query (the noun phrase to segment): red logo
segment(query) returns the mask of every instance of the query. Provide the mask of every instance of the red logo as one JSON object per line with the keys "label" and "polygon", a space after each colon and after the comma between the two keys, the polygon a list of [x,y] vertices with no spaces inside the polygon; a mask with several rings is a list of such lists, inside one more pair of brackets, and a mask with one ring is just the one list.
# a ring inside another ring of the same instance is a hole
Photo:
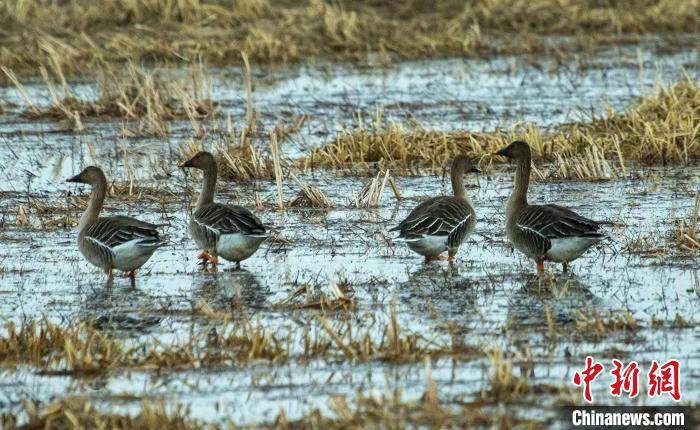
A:
{"label": "red logo", "polygon": [[[656,360],[652,360],[647,376],[647,393],[649,397],[659,397],[667,393],[674,401],[680,401],[682,396],[680,386],[680,361],[672,359],[661,364]],[[614,379],[609,386],[610,395],[614,397],[621,397],[625,392],[629,398],[636,398],[640,391],[640,365],[635,361],[630,361],[626,366],[621,360],[613,359],[610,374]],[[573,374],[572,383],[578,387],[583,387],[583,397],[586,402],[593,403],[591,387],[595,380],[604,370],[604,365],[594,360],[591,356],[587,356],[585,368]]]}
{"label": "red logo", "polygon": [[656,360],[652,360],[651,367],[648,373],[648,393],[649,397],[658,397],[667,392],[675,401],[680,401],[681,397],[680,386],[680,364],[678,360],[670,359],[661,366]]}
{"label": "red logo", "polygon": [[629,398],[633,398],[637,396],[639,392],[639,367],[637,362],[635,361],[630,362],[627,366],[623,366],[622,362],[614,358],[612,361],[614,368],[610,373],[615,378],[614,382],[610,385],[610,392],[612,396],[620,397],[623,391],[627,393]]}
{"label": "red logo", "polygon": [[579,386],[584,385],[584,399],[589,403],[593,401],[590,386],[591,384],[604,369],[603,365],[594,361],[592,357],[588,356],[586,358],[586,367],[583,371],[577,372],[573,375],[573,381],[574,385]]}

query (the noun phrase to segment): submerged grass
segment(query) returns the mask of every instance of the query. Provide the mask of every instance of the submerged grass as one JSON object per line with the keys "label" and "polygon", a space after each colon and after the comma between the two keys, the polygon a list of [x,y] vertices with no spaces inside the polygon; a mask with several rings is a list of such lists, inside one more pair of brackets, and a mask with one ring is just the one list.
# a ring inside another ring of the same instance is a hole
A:
{"label": "submerged grass", "polygon": [[[96,61],[119,62],[126,59],[193,62],[200,58],[213,65],[242,64],[241,50],[247,52],[250,61],[261,63],[284,63],[319,57],[341,60],[366,60],[376,53],[381,61],[390,61],[391,57],[418,58],[509,53],[559,52],[563,49],[589,50],[598,43],[628,41],[641,34],[686,34],[699,31],[697,0],[614,0],[610,1],[540,0],[482,0],[466,2],[450,0],[437,3],[419,0],[398,3],[364,0],[351,2],[245,0],[208,1],[204,0],[107,0],[96,3],[88,0],[61,2],[46,0],[0,0],[0,24],[4,30],[0,38],[0,62],[23,73],[32,73],[55,51],[65,70],[78,73]],[[543,41],[541,36],[573,36]]]}
{"label": "submerged grass", "polygon": [[683,252],[689,253],[700,252],[700,235],[698,231],[700,218],[700,192],[695,194],[694,204],[690,216],[686,219],[679,220],[676,228],[673,233],[673,243],[677,249]]}
{"label": "submerged grass", "polygon": [[[533,125],[521,125],[507,131],[482,132],[454,131],[443,132],[427,130],[419,126],[408,129],[394,122],[385,123],[380,111],[369,126],[360,125],[355,129],[343,129],[332,142],[315,149],[301,165],[339,168],[358,166],[403,169],[421,167],[435,168],[446,164],[460,152],[482,159],[489,159],[494,152],[514,140],[521,139],[529,143],[536,158],[554,162],[556,168],[553,176],[568,179],[595,179],[626,175],[625,159],[648,163],[685,163],[700,157],[700,89],[695,81],[688,77],[682,81],[663,88],[658,88],[623,113],[617,113],[609,109],[604,119],[595,119],[590,122],[565,124],[552,130],[543,130]],[[611,158],[616,158],[618,163],[607,162]]]}
{"label": "submerged grass", "polygon": [[271,363],[280,363],[292,360],[329,359],[343,358],[361,362],[378,361],[401,362],[416,362],[428,357],[449,357],[470,360],[483,355],[478,348],[466,345],[453,335],[451,341],[439,333],[430,339],[400,327],[394,308],[388,321],[376,320],[374,324],[365,328],[358,327],[355,321],[337,321],[328,318],[329,312],[344,312],[351,315],[356,305],[356,301],[333,284],[333,296],[310,296],[301,303],[296,298],[304,296],[305,290],[276,307],[304,310],[312,313],[307,326],[293,326],[289,333],[281,333],[245,318],[233,318],[230,311],[215,310],[205,303],[197,303],[195,315],[207,318],[206,324],[193,324],[188,337],[172,344],[162,344],[155,338],[147,338],[134,345],[115,339],[109,330],[101,330],[91,324],[79,321],[65,328],[46,319],[26,322],[18,326],[10,321],[6,322],[0,340],[0,364],[5,367],[29,364],[48,374],[78,373],[83,374],[102,373],[117,369],[169,369],[237,365],[260,361]]}
{"label": "submerged grass", "polygon": [[170,134],[169,121],[176,119],[189,119],[195,131],[199,129],[199,121],[203,119],[213,119],[218,109],[211,99],[211,89],[201,67],[192,66],[186,75],[182,77],[174,76],[172,71],[160,69],[148,69],[130,62],[122,69],[116,72],[109,64],[101,63],[97,69],[95,81],[96,98],[89,98],[77,93],[66,80],[60,61],[54,54],[50,63],[53,77],[44,66],[40,67],[42,77],[50,96],[51,104],[47,107],[41,108],[34,105],[23,86],[12,71],[3,66],[2,70],[14,84],[24,99],[28,108],[23,114],[30,119],[47,118],[58,120],[66,120],[73,131],[85,131],[84,118],[119,119],[124,120],[123,135],[130,136],[156,135],[163,136]]}
{"label": "submerged grass", "polygon": [[[6,414],[0,415],[0,422],[6,430],[25,429],[43,429],[48,430],[81,429],[138,430],[156,429],[191,430],[209,428],[215,430],[215,426],[206,426],[188,417],[186,412],[181,408],[176,408],[172,411],[168,410],[164,402],[154,402],[144,401],[142,407],[137,414],[132,416],[125,414],[107,413],[100,410],[83,398],[76,397],[59,400],[40,409],[35,405],[29,402],[24,402],[23,417],[12,414]],[[20,424],[23,419],[25,423]]]}
{"label": "submerged grass", "polygon": [[6,366],[30,364],[48,373],[79,373],[83,374],[100,373],[119,368],[157,369],[162,368],[195,367],[217,364],[246,362],[252,360],[284,361],[287,357],[279,342],[264,328],[245,321],[234,323],[226,319],[221,324],[204,327],[184,342],[171,345],[162,345],[155,341],[131,346],[113,338],[109,331],[102,331],[87,323],[79,321],[68,327],[60,326],[46,319],[26,322],[19,326],[10,321],[5,324],[4,335],[0,337],[0,363]]}
{"label": "submerged grass", "polygon": [[515,413],[495,413],[483,410],[480,403],[448,402],[440,399],[438,387],[429,374],[424,394],[417,400],[404,400],[401,390],[397,389],[390,394],[381,396],[357,395],[350,400],[345,396],[332,397],[325,412],[315,409],[298,419],[289,420],[282,408],[274,421],[249,425],[239,425],[230,421],[204,423],[191,418],[187,410],[179,406],[168,408],[164,401],[143,401],[140,410],[132,415],[109,412],[102,408],[98,408],[82,397],[63,398],[42,408],[25,400],[22,410],[17,413],[0,414],[0,422],[7,430],[30,429],[58,430],[83,428],[90,429],[136,430],[157,428],[183,430],[214,430],[235,428],[289,430],[311,429],[422,428],[500,428],[545,429],[545,423],[529,418],[521,418]]}

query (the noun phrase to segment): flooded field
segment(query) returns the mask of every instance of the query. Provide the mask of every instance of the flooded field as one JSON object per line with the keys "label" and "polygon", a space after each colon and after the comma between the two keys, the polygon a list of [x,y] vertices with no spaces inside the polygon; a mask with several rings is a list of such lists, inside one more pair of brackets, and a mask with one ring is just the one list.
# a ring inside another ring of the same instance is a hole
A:
{"label": "flooded field", "polygon": [[[433,385],[443,406],[469,407],[505,419],[546,427],[554,421],[557,406],[581,397],[569,381],[588,355],[644,362],[673,356],[683,364],[683,401],[695,405],[700,398],[700,353],[697,324],[700,301],[699,252],[677,247],[674,238],[680,221],[691,219],[700,182],[700,168],[628,165],[624,176],[596,181],[535,181],[530,190],[531,203],[560,203],[590,218],[608,222],[604,229],[613,238],[573,263],[570,274],[549,263],[545,276],[537,276],[534,263],[513,252],[505,237],[505,202],[513,182],[509,165],[485,163],[484,172],[465,178],[478,218],[476,229],[453,262],[426,263],[387,233],[426,197],[452,193],[448,176],[439,170],[395,178],[400,200],[387,185],[379,208],[356,208],[352,200],[370,178],[320,169],[295,173],[300,179],[321,189],[334,206],[327,209],[296,207],[277,210],[274,180],[219,181],[218,201],[246,205],[274,229],[273,237],[238,270],[224,262],[217,273],[202,271],[186,225],[202,178],[176,169],[191,138],[209,150],[217,150],[217,139],[198,136],[187,121],[174,121],[167,137],[123,137],[123,121],[85,120],[85,132],[73,133],[63,122],[23,117],[25,98],[14,86],[0,88],[5,113],[0,118],[0,317],[7,322],[46,321],[71,328],[79,320],[123,344],[129,359],[105,360],[99,371],[90,370],[85,357],[39,365],[10,363],[0,369],[0,412],[20,412],[26,399],[44,405],[66,397],[87,399],[103,410],[138,412],[145,400],[185,406],[192,417],[207,422],[255,425],[284,420],[302,419],[318,408],[323,415],[339,414],[339,401],[370,397],[422,402]],[[380,109],[386,121],[416,122],[429,129],[483,131],[525,122],[547,127],[604,115],[606,103],[620,112],[656,84],[699,78],[697,50],[659,51],[651,41],[602,51],[598,56],[562,64],[552,58],[534,62],[529,57],[401,62],[386,70],[322,64],[281,71],[253,70],[254,104],[262,128],[305,117],[299,130],[280,143],[284,158],[294,159],[333,139],[341,126],[368,122]],[[164,226],[168,241],[139,272],[134,289],[124,277],[107,286],[105,275],[84,261],[76,246],[76,224],[89,190],[63,182],[89,164],[101,165],[116,185],[105,206],[106,213],[132,215]],[[222,114],[214,123],[231,122],[235,130],[245,126],[246,86],[239,69],[209,69],[212,95]],[[39,108],[51,101],[45,85],[38,80],[24,84],[28,96]],[[294,200],[299,184],[286,177],[282,184],[285,203]],[[72,90],[88,99],[96,97],[93,83],[75,83]],[[593,394],[602,404],[615,403],[602,382]],[[237,352],[225,357],[215,351],[232,347]],[[499,380],[498,375],[510,375],[518,383]],[[267,136],[254,139],[266,149]],[[189,353],[168,353],[185,347]],[[640,395],[640,403],[655,402]]]}

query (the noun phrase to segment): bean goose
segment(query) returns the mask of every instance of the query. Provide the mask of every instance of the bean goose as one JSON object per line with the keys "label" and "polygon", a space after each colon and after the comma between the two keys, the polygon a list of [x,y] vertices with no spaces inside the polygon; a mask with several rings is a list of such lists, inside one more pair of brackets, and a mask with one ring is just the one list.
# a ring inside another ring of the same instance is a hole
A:
{"label": "bean goose", "polygon": [[464,188],[463,181],[463,173],[477,171],[468,157],[459,154],[453,161],[451,168],[451,180],[454,196],[441,196],[428,199],[415,207],[408,217],[389,231],[399,231],[398,241],[404,241],[412,251],[424,256],[426,262],[442,258],[441,253],[448,251],[448,260],[452,261],[460,246],[473,230],[476,224],[476,214]]}
{"label": "bean goose", "polygon": [[67,182],[88,184],[92,187],[88,205],[79,222],[78,247],[83,256],[92,264],[104,270],[107,274],[109,281],[113,279],[113,269],[125,272],[134,282],[136,269],[140,268],[164,242],[160,238],[156,225],[125,216],[99,217],[103,204],[107,189],[106,177],[100,168],[93,166],[88,166],[81,173],[67,180]]}
{"label": "bean goose", "polygon": [[564,272],[568,270],[568,263],[578,258],[589,248],[607,237],[600,229],[600,223],[581,216],[569,209],[556,205],[530,205],[527,200],[527,195],[531,166],[531,151],[527,142],[515,141],[495,154],[514,161],[516,165],[515,184],[507,203],[506,216],[506,235],[515,248],[536,261],[538,273],[544,271],[544,261],[562,262]]}
{"label": "bean goose", "polygon": [[199,248],[203,250],[199,257],[205,264],[209,262],[216,268],[219,256],[240,266],[240,262],[250,257],[259,247],[262,242],[269,236],[260,220],[247,209],[241,206],[227,205],[213,202],[217,177],[217,162],[211,153],[202,151],[197,153],[189,160],[180,164],[179,168],[194,168],[202,170],[204,174],[204,184],[189,224],[191,234]]}

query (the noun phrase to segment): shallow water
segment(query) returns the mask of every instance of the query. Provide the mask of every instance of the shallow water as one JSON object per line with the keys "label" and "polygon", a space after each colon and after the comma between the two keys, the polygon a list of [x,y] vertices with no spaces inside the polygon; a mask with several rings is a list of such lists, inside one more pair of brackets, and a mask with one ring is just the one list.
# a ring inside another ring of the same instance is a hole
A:
{"label": "shallow water", "polygon": [[[316,407],[328,412],[328,399],[334,395],[383,394],[402,386],[405,398],[419,398],[426,386],[426,364],[356,363],[341,358],[301,360],[303,332],[319,330],[314,310],[293,310],[275,307],[304,283],[327,292],[330,282],[348,282],[358,307],[349,315],[327,315],[334,323],[349,318],[357,328],[379,338],[395,304],[399,323],[405,330],[448,342],[448,324],[457,327],[462,343],[484,349],[492,347],[532,356],[529,382],[566,385],[588,353],[600,359],[664,360],[673,357],[683,362],[683,398],[696,403],[700,395],[700,351],[695,323],[687,328],[652,328],[652,317],[671,323],[680,314],[687,321],[697,320],[700,284],[697,259],[666,253],[652,257],[627,253],[624,246],[634,238],[648,237],[660,247],[666,244],[675,220],[689,215],[700,180],[698,169],[641,169],[635,179],[588,182],[534,183],[531,189],[531,201],[565,204],[590,217],[616,223],[606,229],[614,239],[574,263],[572,274],[562,274],[557,266],[548,267],[554,278],[543,287],[537,281],[532,263],[513,253],[504,240],[504,206],[511,185],[508,167],[466,181],[479,218],[478,226],[453,266],[440,262],[427,265],[399,244],[392,243],[387,232],[423,197],[449,193],[450,185],[442,176],[396,178],[403,197],[399,203],[387,188],[380,209],[352,209],[350,196],[356,195],[367,178],[336,177],[329,172],[308,173],[303,179],[321,188],[338,207],[331,210],[275,209],[273,182],[222,183],[218,199],[252,205],[256,193],[266,204],[256,212],[292,243],[288,245],[266,244],[237,271],[201,272],[196,261],[197,250],[185,231],[192,189],[198,189],[198,177],[186,177],[174,168],[187,126],[167,139],[121,139],[114,123],[89,124],[87,133],[79,135],[58,131],[60,124],[24,121],[14,110],[0,122],[0,208],[3,245],[0,249],[0,316],[17,321],[45,316],[54,321],[94,320],[127,342],[140,343],[154,338],[166,345],[186,339],[191,328],[202,329],[208,322],[191,311],[199,299],[218,310],[247,315],[291,344],[291,362],[276,366],[262,362],[204,369],[115,371],[95,377],[45,375],[30,366],[0,371],[0,411],[16,410],[22,397],[46,402],[69,395],[85,395],[105,405],[135,410],[141,398],[160,398],[190,406],[194,417],[250,423],[273,420],[282,407],[291,420]],[[697,51],[663,53],[642,44],[604,53],[583,67],[555,66],[553,59],[530,64],[523,58],[406,62],[384,71],[326,65],[278,73],[255,90],[256,106],[266,124],[273,124],[276,114],[290,112],[311,116],[299,134],[284,144],[285,156],[294,157],[307,147],[328,140],[342,122],[354,123],[357,110],[369,115],[379,105],[387,118],[415,119],[428,128],[486,130],[523,120],[547,126],[577,119],[592,106],[600,114],[603,101],[620,110],[657,80],[670,81],[681,75],[680,65],[697,65]],[[109,178],[123,180],[126,164],[143,184],[175,195],[163,203],[153,191],[144,198],[109,199],[105,212],[136,215],[145,220],[166,224],[169,243],[142,268],[135,290],[120,278],[108,289],[103,275],[82,259],[75,245],[76,228],[41,229],[42,223],[59,215],[29,215],[33,228],[15,227],[18,209],[30,196],[78,216],[80,209],[65,192],[85,194],[86,189],[69,186],[61,181],[89,163],[102,164]],[[488,360],[484,357],[466,361],[435,358],[430,367],[442,398],[472,400],[487,386]],[[636,331],[606,333],[599,341],[562,334],[553,342],[548,330],[547,308],[557,326],[571,328],[580,314],[629,312],[643,327]],[[214,97],[239,125],[243,120],[245,94],[236,70],[215,70]],[[523,398],[522,416],[549,411],[559,396],[544,394]],[[0,100],[21,103],[13,88],[1,88]],[[296,186],[289,180],[284,189],[286,201],[296,196]],[[30,94],[42,101],[42,87],[28,84]],[[607,403],[606,384],[600,383],[595,395]],[[170,176],[156,178],[153,171],[164,166]],[[690,76],[697,77],[697,67],[686,67]],[[234,299],[244,307],[230,310]],[[80,91],[91,94],[88,83]]]}

